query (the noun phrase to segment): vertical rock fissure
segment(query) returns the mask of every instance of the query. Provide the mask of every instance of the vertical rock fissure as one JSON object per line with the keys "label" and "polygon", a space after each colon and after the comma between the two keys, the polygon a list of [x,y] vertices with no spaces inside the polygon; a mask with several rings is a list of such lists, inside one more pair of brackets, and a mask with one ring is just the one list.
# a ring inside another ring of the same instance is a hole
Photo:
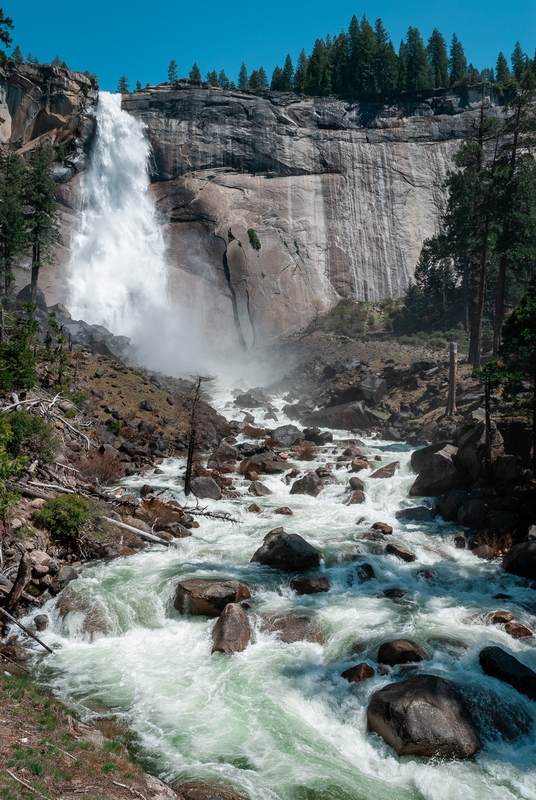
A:
{"label": "vertical rock fissure", "polygon": [[223,252],[222,261],[223,269],[230,296],[233,313],[234,322],[237,333],[238,340],[240,345],[243,350],[247,350],[247,346],[243,334],[239,316],[236,294],[234,287],[232,284],[227,255],[227,246],[223,237],[219,237],[224,242],[225,248]]}

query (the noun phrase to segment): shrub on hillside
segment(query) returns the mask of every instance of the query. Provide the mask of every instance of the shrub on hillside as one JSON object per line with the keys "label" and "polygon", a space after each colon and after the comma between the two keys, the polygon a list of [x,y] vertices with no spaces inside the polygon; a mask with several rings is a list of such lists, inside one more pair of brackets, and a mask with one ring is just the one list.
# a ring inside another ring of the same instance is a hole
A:
{"label": "shrub on hillside", "polygon": [[88,481],[98,480],[101,485],[108,485],[114,483],[124,476],[124,468],[122,463],[115,457],[108,453],[101,454],[92,450],[86,458],[76,464],[77,468],[83,477]]}
{"label": "shrub on hillside", "polygon": [[54,435],[54,428],[37,415],[24,410],[17,410],[10,415],[9,420],[12,431],[12,437],[6,449],[14,456],[26,455],[33,459],[38,458],[45,462],[51,462],[55,459],[59,446],[59,441]]}
{"label": "shrub on hillside", "polygon": [[46,501],[42,509],[34,512],[32,518],[38,527],[46,528],[54,539],[65,543],[77,538],[92,515],[92,510],[90,502],[84,498],[77,495],[62,495]]}

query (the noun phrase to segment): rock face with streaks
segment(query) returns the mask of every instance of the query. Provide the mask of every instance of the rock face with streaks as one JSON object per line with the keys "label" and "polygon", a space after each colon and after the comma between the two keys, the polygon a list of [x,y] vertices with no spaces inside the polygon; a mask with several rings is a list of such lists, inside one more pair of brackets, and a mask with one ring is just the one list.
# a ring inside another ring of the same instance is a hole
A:
{"label": "rock face with streaks", "polygon": [[[423,240],[436,233],[446,198],[442,185],[460,139],[469,129],[482,101],[497,114],[499,100],[492,88],[480,85],[459,91],[426,92],[391,104],[346,102],[331,98],[309,98],[273,92],[253,93],[184,84],[162,86],[124,96],[123,108],[143,121],[154,150],[153,186],[158,206],[169,221],[167,233],[175,292],[201,293],[223,325],[236,326],[238,337],[249,344],[295,330],[312,318],[319,307],[327,310],[342,297],[371,300],[402,295],[413,273]],[[252,228],[262,246],[256,250],[248,234]]]}

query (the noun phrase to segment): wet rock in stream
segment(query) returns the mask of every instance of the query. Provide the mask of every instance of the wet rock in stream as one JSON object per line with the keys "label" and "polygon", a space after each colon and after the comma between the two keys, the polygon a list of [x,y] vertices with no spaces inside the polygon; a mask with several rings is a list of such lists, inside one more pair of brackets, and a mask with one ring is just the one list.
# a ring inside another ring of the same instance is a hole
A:
{"label": "wet rock in stream", "polygon": [[270,567],[287,571],[302,571],[318,567],[321,561],[322,554],[298,534],[290,534],[281,529],[276,529],[266,535],[262,545],[251,558],[251,562],[256,562]]}
{"label": "wet rock in stream", "polygon": [[238,603],[242,600],[248,599],[251,595],[247,586],[235,580],[218,580],[193,579],[179,582],[177,586],[174,604],[175,609],[185,614],[196,615],[219,616],[228,603]]}
{"label": "wet rock in stream", "polygon": [[215,625],[212,634],[213,641],[212,654],[217,652],[227,654],[231,654],[245,650],[250,640],[251,633],[248,618],[245,610],[239,603],[229,603],[225,607]]}
{"label": "wet rock in stream", "polygon": [[368,730],[378,734],[393,748],[399,756],[413,755],[417,756],[465,759],[475,754],[482,746],[474,723],[459,691],[452,683],[437,676],[422,674],[412,676],[401,682],[388,685],[373,694],[367,710]]}

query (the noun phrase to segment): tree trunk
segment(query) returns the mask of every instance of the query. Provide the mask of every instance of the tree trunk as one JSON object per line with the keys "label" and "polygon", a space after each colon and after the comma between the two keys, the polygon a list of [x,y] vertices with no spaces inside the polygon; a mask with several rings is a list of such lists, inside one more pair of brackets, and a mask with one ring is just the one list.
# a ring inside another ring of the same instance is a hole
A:
{"label": "tree trunk", "polygon": [[17,576],[10,592],[7,598],[5,607],[8,612],[12,612],[16,607],[20,599],[20,597],[31,577],[31,562],[28,553],[25,553],[21,558],[18,571]]}
{"label": "tree trunk", "polygon": [[37,306],[37,293],[40,264],[40,244],[38,241],[33,243],[32,252],[31,286],[31,302]]}

